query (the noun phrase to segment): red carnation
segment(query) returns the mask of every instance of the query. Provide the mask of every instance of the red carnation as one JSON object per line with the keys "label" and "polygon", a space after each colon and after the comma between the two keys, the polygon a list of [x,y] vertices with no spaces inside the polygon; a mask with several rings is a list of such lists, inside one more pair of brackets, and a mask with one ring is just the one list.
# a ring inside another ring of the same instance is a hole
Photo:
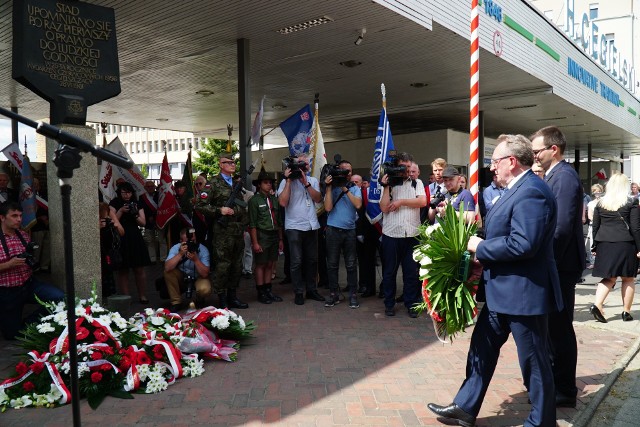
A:
{"label": "red carnation", "polygon": [[101,381],[102,379],[102,374],[99,372],[93,372],[91,375],[91,380],[93,383],[97,383]]}
{"label": "red carnation", "polygon": [[32,392],[34,389],[35,391],[35,386],[33,383],[33,382],[28,381],[23,384],[23,389],[27,392]]}
{"label": "red carnation", "polygon": [[91,355],[91,359],[95,361],[96,360],[104,359],[102,358],[104,357],[102,353],[98,351],[94,351]]}
{"label": "red carnation", "polygon": [[36,374],[40,374],[40,373],[44,368],[44,363],[42,362],[34,362],[31,366],[31,370]]}
{"label": "red carnation", "polygon": [[120,370],[126,371],[131,365],[131,359],[130,359],[127,357],[123,357],[120,362],[119,365]]}
{"label": "red carnation", "polygon": [[89,334],[89,330],[88,329],[83,327],[79,327],[76,332],[76,339],[79,340],[85,339]]}
{"label": "red carnation", "polygon": [[210,317],[211,319],[211,313],[209,312],[202,312],[195,317],[194,320],[199,323],[205,323]]}
{"label": "red carnation", "polygon": [[153,352],[162,352],[163,350],[163,349],[162,345],[158,344],[156,344],[153,348]]}
{"label": "red carnation", "polygon": [[89,306],[85,307],[85,312],[86,314],[90,314],[91,312],[91,308],[92,307]]}
{"label": "red carnation", "polygon": [[162,360],[163,358],[163,354],[158,352],[154,352],[153,354],[155,359],[158,360]]}
{"label": "red carnation", "polygon": [[29,369],[27,365],[23,362],[21,362],[16,365],[16,371],[19,376],[21,376],[25,374]]}
{"label": "red carnation", "polygon": [[137,359],[138,365],[150,364],[151,362],[151,360],[148,355],[144,352],[138,352],[137,355]]}
{"label": "red carnation", "polygon": [[110,347],[104,347],[102,351],[104,354],[108,355],[112,355],[114,354],[114,350]]}
{"label": "red carnation", "polygon": [[109,371],[111,369],[111,365],[107,363],[105,363],[100,366],[100,370],[105,371]]}
{"label": "red carnation", "polygon": [[109,338],[107,334],[101,329],[96,329],[93,334],[97,341],[102,342],[106,342]]}

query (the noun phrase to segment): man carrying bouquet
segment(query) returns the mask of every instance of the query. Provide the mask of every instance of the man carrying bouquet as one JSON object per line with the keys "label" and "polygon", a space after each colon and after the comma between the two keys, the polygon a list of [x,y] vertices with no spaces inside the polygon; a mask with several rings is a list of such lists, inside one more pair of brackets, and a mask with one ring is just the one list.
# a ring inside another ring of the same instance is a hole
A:
{"label": "man carrying bouquet", "polygon": [[466,378],[451,404],[446,407],[429,403],[429,409],[449,423],[465,426],[473,426],[498,361],[500,349],[511,333],[517,346],[521,370],[531,403],[531,411],[524,426],[556,426],[556,421],[554,380],[548,353],[547,340],[548,331],[547,320],[549,313],[561,310],[563,306],[559,280],[553,253],[553,240],[557,216],[557,207],[555,199],[548,186],[530,171],[534,158],[531,142],[523,135],[500,135],[491,160],[491,167],[497,178],[497,183],[506,190],[504,195],[497,200],[485,219],[486,240],[472,236],[468,243],[468,250],[476,253],[477,259],[483,264],[486,287],[486,303],[480,313],[472,335],[467,359]]}
{"label": "man carrying bouquet", "polygon": [[[33,276],[33,268],[35,261],[33,254],[33,249],[28,250],[28,234],[20,229],[22,221],[22,209],[17,202],[9,202],[0,204],[0,221],[1,225],[0,242],[0,328],[5,339],[10,340],[14,339],[23,325],[23,308],[26,303],[37,303],[36,297],[45,302],[59,302],[63,300],[64,294],[61,290],[50,284],[42,282]],[[26,318],[24,323],[30,323],[37,320],[42,314],[46,314],[44,307],[40,308]]]}

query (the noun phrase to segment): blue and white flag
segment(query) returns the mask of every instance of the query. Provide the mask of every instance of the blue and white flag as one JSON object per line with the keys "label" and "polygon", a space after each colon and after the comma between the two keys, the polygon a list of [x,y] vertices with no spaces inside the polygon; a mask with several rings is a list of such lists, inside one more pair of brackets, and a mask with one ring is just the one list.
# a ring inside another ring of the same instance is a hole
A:
{"label": "blue and white flag", "polygon": [[22,166],[19,199],[20,204],[23,210],[22,217],[22,228],[26,230],[30,229],[34,225],[36,224],[36,212],[37,210],[36,195],[33,189],[33,177],[30,164],[28,157],[24,157]]}
{"label": "blue and white flag", "polygon": [[394,150],[394,146],[389,123],[386,112],[386,108],[383,108],[381,112],[375,145],[371,170],[370,186],[368,196],[368,203],[366,209],[366,217],[373,225],[382,219],[382,212],[379,204],[382,196],[382,187],[379,182],[382,175],[381,172],[382,164],[387,160],[389,151]]}
{"label": "blue and white flag", "polygon": [[314,115],[309,104],[307,105],[280,124],[282,131],[288,140],[290,155],[295,156],[304,153],[308,153],[311,143],[311,139],[313,128]]}

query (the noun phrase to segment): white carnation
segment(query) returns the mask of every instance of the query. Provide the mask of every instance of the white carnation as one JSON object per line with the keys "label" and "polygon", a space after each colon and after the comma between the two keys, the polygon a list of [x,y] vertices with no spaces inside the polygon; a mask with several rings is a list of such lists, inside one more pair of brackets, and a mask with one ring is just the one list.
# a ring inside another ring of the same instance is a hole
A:
{"label": "white carnation", "polygon": [[43,333],[54,332],[55,330],[50,323],[46,322],[39,324],[36,327],[38,331],[38,332]]}
{"label": "white carnation", "polygon": [[150,323],[154,325],[155,326],[160,326],[164,324],[165,323],[165,319],[163,317],[153,316],[149,318]]}

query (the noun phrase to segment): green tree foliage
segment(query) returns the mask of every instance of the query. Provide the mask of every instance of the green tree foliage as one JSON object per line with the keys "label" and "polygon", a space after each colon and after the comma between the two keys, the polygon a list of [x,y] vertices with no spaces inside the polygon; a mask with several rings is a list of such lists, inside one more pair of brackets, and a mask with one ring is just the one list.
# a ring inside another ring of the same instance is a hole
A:
{"label": "green tree foliage", "polygon": [[[219,157],[220,153],[226,152],[227,140],[223,139],[219,139],[207,138],[206,142],[202,145],[202,149],[196,150],[199,158],[193,160],[193,170],[206,173],[209,178],[219,173]],[[232,146],[232,151],[234,154],[238,152],[235,142]],[[238,164],[238,159],[236,159],[236,164]]]}
{"label": "green tree foliage", "polygon": [[142,175],[145,179],[148,178],[149,174],[149,169],[147,164],[143,164],[141,167],[141,173]]}

